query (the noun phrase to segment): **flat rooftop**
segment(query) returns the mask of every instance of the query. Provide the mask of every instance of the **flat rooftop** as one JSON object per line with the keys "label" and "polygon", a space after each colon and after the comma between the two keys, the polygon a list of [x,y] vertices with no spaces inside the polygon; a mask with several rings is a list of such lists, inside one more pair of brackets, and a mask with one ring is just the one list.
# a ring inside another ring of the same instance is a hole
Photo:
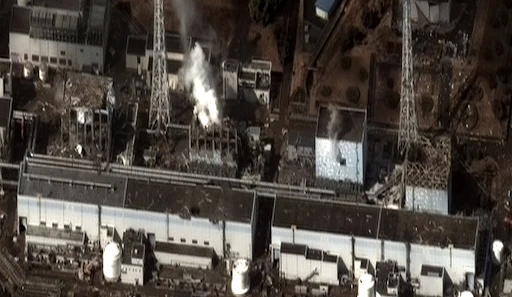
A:
{"label": "flat rooftop", "polygon": [[128,37],[127,46],[127,52],[125,53],[132,55],[143,56],[145,55],[146,37],[144,36],[130,36]]}
{"label": "flat rooftop", "polygon": [[12,110],[12,98],[4,97],[0,97],[0,127],[4,128],[8,127],[10,122]]}
{"label": "flat rooftop", "polygon": [[254,199],[254,193],[251,191],[245,191],[234,189],[224,189],[216,187],[198,186],[193,186],[165,183],[150,182],[130,179],[126,191],[126,203],[124,207],[149,211],[166,212],[177,215],[182,214],[184,211],[189,212],[191,217],[205,218],[215,220],[224,220],[247,223],[251,222]]}
{"label": "flat rooftop", "polygon": [[478,227],[478,220],[471,218],[438,215],[434,214],[420,213],[387,209],[382,209],[379,233],[379,238],[384,239],[388,239],[399,242],[408,242],[425,245],[433,245],[447,247],[450,243],[456,248],[460,248],[471,249],[475,247]]}
{"label": "flat rooftop", "polygon": [[330,138],[352,142],[362,142],[365,127],[366,117],[366,112],[363,110],[340,107],[334,106],[330,107],[322,106],[319,110],[316,134],[318,138]]}
{"label": "flat rooftop", "polygon": [[170,254],[183,255],[213,259],[215,253],[213,248],[194,245],[179,244],[175,243],[167,242],[156,242],[155,248],[155,252],[166,253]]}
{"label": "flat rooftop", "polygon": [[41,197],[59,200],[115,207],[123,207],[124,193],[124,189],[126,188],[127,178],[111,175],[107,173],[98,174],[96,171],[74,169],[63,167],[46,166],[37,164],[25,163],[23,173],[20,178],[19,193],[21,195],[36,197],[40,195]]}
{"label": "flat rooftop", "polygon": [[79,11],[80,9],[80,0],[32,0],[33,7],[34,6],[45,7],[61,9],[68,10]]}
{"label": "flat rooftop", "polygon": [[274,227],[290,228],[293,224],[299,229],[330,233],[359,236],[358,237],[376,238],[377,236],[380,209],[376,207],[366,207],[349,204],[331,203],[333,202],[298,199],[292,198],[277,197],[275,203],[275,207],[273,223]]}
{"label": "flat rooftop", "polygon": [[401,210],[382,209],[377,207],[368,205],[309,200],[284,197],[276,197],[273,226],[283,228],[290,228],[294,225],[299,229],[345,235],[388,240],[398,242],[409,242],[415,244],[445,247],[451,244],[456,248],[475,249],[478,229],[478,219],[418,213]]}
{"label": "flat rooftop", "polygon": [[13,6],[11,17],[10,26],[10,32],[13,33],[29,34],[30,30],[30,21],[31,9],[26,7]]}
{"label": "flat rooftop", "polygon": [[19,194],[34,197],[40,196],[45,198],[90,204],[157,212],[166,212],[177,215],[187,215],[191,217],[204,218],[218,221],[224,219],[231,221],[246,223],[251,223],[255,196],[253,191],[209,186],[204,186],[148,181],[147,177],[135,176],[130,177],[97,170],[79,169],[70,167],[46,165],[28,160],[24,164],[20,179]]}
{"label": "flat rooftop", "polygon": [[[181,38],[179,34],[169,33],[171,34],[166,34],[165,40],[166,52],[175,53],[180,53],[184,54],[185,52],[182,45],[181,44]],[[153,41],[154,37],[151,33],[147,35],[146,44],[146,49],[149,50],[153,50]],[[187,39],[187,44],[188,42],[187,48],[190,48],[191,44],[191,39],[189,36]]]}

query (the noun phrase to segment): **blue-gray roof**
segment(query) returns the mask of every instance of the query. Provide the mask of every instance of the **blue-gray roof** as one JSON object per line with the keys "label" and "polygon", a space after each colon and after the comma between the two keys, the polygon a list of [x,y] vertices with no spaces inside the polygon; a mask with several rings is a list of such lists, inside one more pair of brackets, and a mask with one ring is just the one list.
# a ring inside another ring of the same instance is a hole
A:
{"label": "blue-gray roof", "polygon": [[335,6],[337,0],[317,0],[315,4],[316,7],[330,14]]}

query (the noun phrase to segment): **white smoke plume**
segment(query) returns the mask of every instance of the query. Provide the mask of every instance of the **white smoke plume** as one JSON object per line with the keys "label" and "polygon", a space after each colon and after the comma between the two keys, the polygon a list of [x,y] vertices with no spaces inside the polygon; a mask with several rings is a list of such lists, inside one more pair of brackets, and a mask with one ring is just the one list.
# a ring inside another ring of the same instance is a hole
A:
{"label": "white smoke plume", "polygon": [[337,143],[338,139],[338,134],[341,123],[341,119],[339,111],[337,107],[331,104],[328,108],[330,113],[329,118],[330,118],[327,126],[328,132],[328,138],[329,136],[331,146],[330,151],[334,159],[339,162],[340,157],[341,157],[339,149]]}
{"label": "white smoke plume", "polygon": [[219,124],[220,120],[219,118],[218,101],[216,93],[213,86],[211,74],[211,69],[209,64],[200,45],[196,43],[190,53],[182,71],[183,79],[186,88],[192,91],[192,97],[195,103],[194,110],[194,114],[197,118],[203,127],[208,127],[215,124]]}
{"label": "white smoke plume", "polygon": [[189,34],[189,30],[192,24],[196,18],[195,1],[193,0],[172,0],[172,4],[174,9],[174,15],[178,17],[180,22],[180,33],[182,45],[186,52],[188,52],[188,44],[187,39]]}
{"label": "white smoke plume", "polygon": [[329,105],[328,109],[330,113],[330,119],[327,126],[329,139],[334,140],[336,140],[340,124],[341,124],[341,120],[338,108],[335,106],[331,104],[332,105]]}

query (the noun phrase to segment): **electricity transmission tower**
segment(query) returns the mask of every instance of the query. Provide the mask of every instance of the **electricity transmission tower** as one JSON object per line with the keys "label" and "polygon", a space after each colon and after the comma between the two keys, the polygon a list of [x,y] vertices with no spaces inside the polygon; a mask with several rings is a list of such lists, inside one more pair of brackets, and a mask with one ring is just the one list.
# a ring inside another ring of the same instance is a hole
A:
{"label": "electricity transmission tower", "polygon": [[403,0],[403,20],[402,27],[403,40],[402,47],[402,75],[401,88],[400,111],[398,147],[401,154],[406,154],[406,160],[407,158],[407,153],[411,145],[417,142],[418,136],[417,118],[416,111],[414,85],[413,67],[412,44],[411,6],[411,0]]}
{"label": "electricity transmission tower", "polygon": [[168,127],[171,123],[170,114],[170,108],[166,60],[165,35],[164,19],[163,0],[155,0],[154,13],[154,25],[153,54],[152,77],[152,83],[150,107],[149,122],[149,128],[160,132]]}

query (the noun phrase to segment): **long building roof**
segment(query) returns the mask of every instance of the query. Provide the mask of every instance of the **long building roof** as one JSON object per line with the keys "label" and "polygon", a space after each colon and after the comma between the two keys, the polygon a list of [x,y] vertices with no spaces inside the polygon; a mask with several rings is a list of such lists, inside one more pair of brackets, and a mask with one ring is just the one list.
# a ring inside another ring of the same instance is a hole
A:
{"label": "long building roof", "polygon": [[20,177],[19,194],[22,195],[47,198],[65,201],[139,210],[173,214],[188,217],[197,217],[217,221],[224,219],[228,221],[251,223],[255,196],[254,191],[179,183],[150,181],[146,178],[140,176],[115,174],[98,170],[81,169],[25,162],[23,171]]}
{"label": "long building roof", "polygon": [[478,228],[478,219],[461,217],[437,215],[425,213],[418,213],[401,210],[386,209],[363,204],[357,204],[299,199],[300,198],[277,197],[275,202],[273,223],[273,227],[288,228],[294,226],[299,230],[303,230],[394,241],[399,242],[408,242],[414,244],[445,247],[451,245],[455,248],[471,249],[475,248]]}

